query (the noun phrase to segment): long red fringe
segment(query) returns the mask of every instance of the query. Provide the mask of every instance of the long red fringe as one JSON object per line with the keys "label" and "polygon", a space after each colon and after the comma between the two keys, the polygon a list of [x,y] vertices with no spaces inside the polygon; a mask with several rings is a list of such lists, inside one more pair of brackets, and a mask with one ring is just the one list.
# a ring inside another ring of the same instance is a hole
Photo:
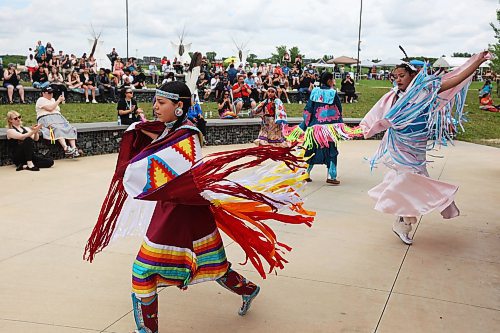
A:
{"label": "long red fringe", "polygon": [[123,134],[114,175],[111,181],[107,194],[103,203],[96,223],[86,245],[83,256],[84,260],[92,262],[96,254],[104,249],[109,243],[116,225],[117,220],[127,196],[122,182],[124,174],[130,160],[151,143],[152,139],[140,131],[143,129],[154,134],[160,134],[165,130],[165,125],[160,122],[144,122],[136,125],[135,130],[127,131]]}
{"label": "long red fringe", "polygon": [[[300,214],[288,215],[277,212],[276,204],[284,204],[273,199],[264,194],[255,192],[229,180],[226,178],[232,173],[259,165],[267,160],[272,160],[285,163],[291,170],[300,166],[301,159],[291,153],[292,148],[265,146],[212,154],[207,156],[203,163],[192,169],[197,188],[202,190],[206,190],[229,195],[253,202],[262,204],[268,207],[267,209],[257,209],[249,211],[244,209],[238,210],[229,210],[222,206],[211,206],[218,227],[243,248],[246,254],[247,259],[244,264],[249,260],[263,278],[267,277],[261,257],[268,263],[270,273],[276,268],[282,269],[287,262],[282,255],[285,251],[290,251],[291,247],[277,241],[276,236],[272,229],[262,221],[267,220],[273,220],[293,224],[304,224],[311,226],[315,216],[307,216],[306,211],[295,211]],[[239,163],[235,162],[242,158],[251,158],[251,160]],[[253,230],[246,222],[258,227]]]}

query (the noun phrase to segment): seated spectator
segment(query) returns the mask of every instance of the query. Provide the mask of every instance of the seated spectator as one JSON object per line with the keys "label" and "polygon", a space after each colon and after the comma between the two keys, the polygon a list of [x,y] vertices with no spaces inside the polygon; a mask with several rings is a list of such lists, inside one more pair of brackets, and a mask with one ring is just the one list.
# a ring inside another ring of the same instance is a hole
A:
{"label": "seated spectator", "polygon": [[89,103],[89,92],[91,93],[92,99],[92,103],[96,105],[97,102],[95,98],[96,92],[96,78],[95,74],[93,74],[89,73],[89,69],[87,68],[86,67],[80,75],[80,81],[82,82],[82,86],[80,87],[84,90],[85,100],[86,98],[86,103]]}
{"label": "seated spectator", "polygon": [[208,83],[208,80],[207,80],[204,72],[201,72],[196,82],[197,96],[202,99],[205,94],[206,87]]}
{"label": "seated spectator", "polygon": [[54,98],[58,98],[62,93],[63,95],[67,92],[67,88],[64,82],[63,76],[58,71],[57,67],[53,66],[50,73],[49,74],[48,78],[51,86],[54,92]]}
{"label": "seated spectator", "polygon": [[341,83],[341,87],[340,91],[344,92],[345,96],[345,103],[353,103],[355,96],[355,87],[354,82],[351,78],[350,74],[348,73],[347,72],[345,79],[343,79]]}
{"label": "seated spectator", "polygon": [[249,70],[253,73],[251,74],[255,74],[256,77],[258,70],[259,72],[259,69],[257,65],[257,63],[253,63],[252,66],[253,67]]}
{"label": "seated spectator", "polygon": [[289,79],[291,69],[288,66],[286,62],[281,69],[284,77],[286,81],[286,86],[287,90],[289,86],[289,82],[288,77]]}
{"label": "seated spectator", "polygon": [[117,111],[122,125],[131,125],[132,123],[140,121],[144,119],[145,121],[144,113],[142,109],[138,107],[137,101],[133,97],[133,90],[130,88],[126,88],[123,98],[118,101],[117,106]]}
{"label": "seated spectator", "polygon": [[236,81],[236,77],[238,73],[237,69],[235,69],[234,65],[232,62],[229,66],[229,69],[227,71],[229,80],[232,86]]}
{"label": "seated spectator", "polygon": [[132,85],[134,89],[147,89],[146,82],[146,77],[142,70],[140,66],[138,66],[138,70],[134,70],[133,73],[133,81]]}
{"label": "seated spectator", "polygon": [[23,126],[22,125],[21,115],[15,111],[9,111],[7,114],[7,129],[6,133],[9,150],[13,162],[16,166],[16,171],[26,170],[35,171],[39,171],[39,168],[50,168],[54,163],[52,159],[44,157],[35,153],[34,148],[34,141],[39,141],[39,132],[41,128],[40,124],[28,128]]}
{"label": "seated spectator", "polygon": [[292,85],[291,85],[293,89],[297,89],[299,87],[300,83],[300,71],[295,64],[293,66],[290,72],[290,75],[292,79]]}
{"label": "seated spectator", "polygon": [[288,81],[283,73],[279,77],[279,87],[280,93],[278,94],[278,98],[281,99],[281,96],[284,95],[286,100],[289,105],[290,103],[290,102],[287,91],[288,85]]}
{"label": "seated spectator", "polygon": [[116,87],[114,86],[110,80],[108,74],[107,76],[106,71],[104,68],[100,68],[98,76],[96,78],[96,84],[99,91],[103,99],[108,101],[109,102],[116,102]]}
{"label": "seated spectator", "polygon": [[129,69],[131,73],[137,69],[136,61],[135,63],[135,58],[131,57],[129,57],[125,65],[125,68]]}
{"label": "seated spectator", "polygon": [[230,95],[229,91],[226,90],[221,97],[218,102],[218,109],[219,117],[222,119],[233,119],[238,117],[234,111],[233,105],[230,100]]}
{"label": "seated spectator", "polygon": [[82,92],[81,87],[84,84],[80,81],[80,77],[77,71],[75,70],[74,70],[67,76],[66,85],[67,83],[67,88],[72,90],[75,91]]}
{"label": "seated spectator", "polygon": [[34,88],[37,88],[42,89],[49,86],[50,84],[47,73],[45,71],[44,67],[38,67],[38,69],[33,75],[33,82],[32,84]]}
{"label": "seated spectator", "polygon": [[90,73],[95,74],[97,73],[97,63],[94,57],[92,56],[90,56],[87,61],[86,66],[88,68]]}
{"label": "seated spectator", "polygon": [[42,89],[42,96],[36,101],[36,112],[38,125],[42,125],[40,130],[44,139],[53,141],[56,140],[60,143],[67,157],[76,157],[80,156],[80,153],[76,146],[77,132],[75,127],[70,125],[66,118],[61,114],[59,105],[65,100],[63,94],[56,100],[52,97],[53,91],[51,87],[46,87]]}
{"label": "seated spectator", "polygon": [[303,71],[302,75],[300,78],[298,93],[299,104],[300,102],[301,104],[304,100],[304,93],[307,100],[309,94],[313,87],[313,81],[312,77],[307,71]]}
{"label": "seated spectator", "polygon": [[[113,70],[113,75],[121,80],[121,79],[124,74],[124,65],[122,62],[120,57],[117,57],[114,63]],[[121,82],[118,83],[118,84],[119,85]]]}
{"label": "seated spectator", "polygon": [[150,62],[148,69],[150,74],[152,78],[152,83],[156,85],[157,85],[158,81],[158,72],[157,74],[158,69],[156,65],[155,60],[152,59]]}
{"label": "seated spectator", "polygon": [[68,55],[67,54],[63,56],[61,63],[61,73],[65,79],[72,70],[72,66],[71,61]]}
{"label": "seated spectator", "polygon": [[175,81],[175,76],[174,72],[168,72],[165,76],[163,82],[162,80],[162,84],[165,84],[167,82],[171,82]]}
{"label": "seated spectator", "polygon": [[165,77],[170,73],[174,73],[174,67],[172,66],[170,61],[165,58],[165,62],[162,65],[162,69],[161,69],[164,76]]}
{"label": "seated spectator", "polygon": [[38,67],[38,63],[34,58],[33,54],[30,54],[28,58],[27,58],[25,62],[25,66],[27,69],[29,75],[30,81],[31,82],[33,82],[33,73],[36,72],[36,71]]}
{"label": "seated spectator", "polygon": [[122,82],[122,87],[132,87],[132,83],[134,82],[134,78],[131,73],[131,72],[128,68],[124,68],[124,73],[121,78]]}
{"label": "seated spectator", "polygon": [[205,137],[206,135],[206,120],[204,119],[202,110],[200,104],[194,101],[194,98],[192,98],[191,106],[188,111],[187,116],[187,117],[201,132]]}
{"label": "seated spectator", "polygon": [[212,92],[215,92],[215,100],[218,100],[223,91],[223,88],[219,86],[220,80],[220,75],[219,73],[215,73],[213,78],[210,81],[210,89],[207,89],[204,97],[205,99],[206,100],[207,100]]}
{"label": "seated spectator", "polygon": [[256,104],[255,100],[249,97],[252,91],[248,85],[244,83],[244,75],[239,75],[237,81],[238,82],[233,85],[232,89],[236,114],[238,114],[242,109],[255,108]]}
{"label": "seated spectator", "polygon": [[246,75],[246,77],[244,81],[244,83],[248,85],[252,91],[250,97],[257,101],[259,100],[259,93],[257,89],[257,86],[255,81],[255,77],[251,71],[249,71]]}
{"label": "seated spectator", "polygon": [[490,96],[493,88],[491,82],[491,80],[486,80],[484,84],[479,93],[479,97],[480,99],[484,97]]}
{"label": "seated spectator", "polygon": [[25,104],[24,95],[24,89],[20,82],[20,78],[19,73],[16,68],[14,64],[10,63],[7,68],[3,72],[3,80],[4,78],[3,87],[7,88],[8,102],[13,105],[13,94],[15,89],[17,89],[19,94],[21,103]]}

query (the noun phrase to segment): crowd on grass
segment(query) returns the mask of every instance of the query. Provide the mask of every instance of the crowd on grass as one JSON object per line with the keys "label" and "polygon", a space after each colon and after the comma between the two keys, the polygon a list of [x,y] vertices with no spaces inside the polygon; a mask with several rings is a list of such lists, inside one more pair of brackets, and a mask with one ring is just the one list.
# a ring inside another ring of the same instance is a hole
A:
{"label": "crowd on grass", "polygon": [[[100,95],[99,102],[117,102],[126,89],[147,89],[147,75],[151,76],[151,82],[158,87],[163,83],[175,80],[185,72],[189,66],[188,62],[183,64],[175,58],[169,59],[165,56],[157,63],[151,59],[147,69],[139,65],[136,58],[132,57],[122,59],[114,47],[108,55],[112,65],[108,68],[100,66],[93,55],[84,53],[79,57],[74,54],[68,54],[61,50],[57,52],[51,42],[43,43],[39,40],[34,47],[29,49],[23,68],[11,63],[2,68],[0,63],[2,86],[7,89],[8,103],[14,103],[13,94],[17,90],[20,97],[20,102],[24,103],[24,91],[20,76],[21,70],[27,71],[31,85],[35,88],[42,89],[49,86],[53,89],[55,99],[69,91],[77,92],[83,94],[87,103],[98,103],[96,96]],[[310,65],[304,65],[300,55],[292,59],[286,52],[280,63],[234,63],[210,62],[204,56],[201,65],[201,72],[196,84],[199,100],[204,102],[211,94],[218,103],[223,103],[224,92],[229,91],[232,102],[239,97],[245,100],[243,107],[251,106],[246,97],[256,102],[265,99],[269,87],[276,87],[278,98],[289,102],[288,92],[293,90],[299,93],[299,101],[306,100],[308,94],[319,81],[319,71]],[[354,95],[354,84],[348,73],[344,73],[343,65],[335,69],[342,74],[342,91],[351,96],[344,101],[352,102]],[[247,96],[246,87],[234,98],[233,94],[240,76],[243,76],[243,81],[250,91]]]}

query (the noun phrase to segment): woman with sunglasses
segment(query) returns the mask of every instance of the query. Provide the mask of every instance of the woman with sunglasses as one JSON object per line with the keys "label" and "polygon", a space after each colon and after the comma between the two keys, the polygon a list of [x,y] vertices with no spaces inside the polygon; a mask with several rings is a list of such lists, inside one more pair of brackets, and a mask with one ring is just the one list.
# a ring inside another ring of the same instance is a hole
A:
{"label": "woman with sunglasses", "polygon": [[230,100],[230,92],[226,89],[221,96],[221,97],[218,102],[218,109],[219,117],[222,119],[233,119],[238,117],[234,111],[233,105]]}
{"label": "woman with sunglasses", "polygon": [[34,141],[39,141],[39,132],[42,125],[35,125],[31,127],[24,127],[22,124],[21,115],[15,111],[9,111],[7,114],[7,128],[6,137],[7,135],[9,149],[13,162],[16,166],[16,171],[26,170],[35,171],[39,171],[39,168],[50,168],[54,163],[52,159],[35,154],[34,149]]}
{"label": "woman with sunglasses", "polygon": [[36,111],[38,124],[42,125],[41,130],[44,139],[49,140],[54,143],[57,140],[63,148],[66,157],[80,157],[80,152],[76,146],[77,132],[76,128],[70,124],[67,120],[61,113],[59,105],[66,100],[62,94],[56,101],[53,97],[53,90],[50,86],[42,89],[42,96],[36,101]]}
{"label": "woman with sunglasses", "polygon": [[123,98],[118,101],[117,106],[117,111],[122,125],[130,125],[135,122],[141,121],[142,119],[141,114],[144,115],[143,109],[138,108],[138,104],[133,95],[133,90],[128,87],[125,91]]}
{"label": "woman with sunglasses", "polygon": [[[135,123],[123,134],[115,173],[97,223],[87,243],[84,257],[90,260],[114,238],[135,232],[134,228],[142,228],[143,242],[133,264],[132,275],[132,303],[137,332],[158,332],[158,287],[178,287],[183,291],[193,284],[214,281],[240,297],[242,303],[237,314],[244,316],[261,289],[233,269],[227,259],[219,228],[241,246],[249,260],[262,276],[267,276],[262,263],[267,262],[272,270],[283,267],[285,261],[281,254],[289,247],[277,241],[274,231],[262,221],[271,220],[297,224],[311,224],[314,218],[302,208],[302,201],[291,184],[300,181],[297,159],[288,149],[273,147],[257,147],[216,153],[202,158],[200,131],[187,118],[192,96],[187,84],[178,81],[163,84],[156,92],[154,108],[159,122]],[[291,168],[281,167],[286,173],[277,173],[277,179],[266,184],[259,181],[267,172],[243,180],[227,179],[236,171],[258,166],[269,159],[283,162]],[[278,207],[296,210],[293,215],[277,213]],[[167,288],[163,294],[172,293],[171,288]],[[168,312],[177,311],[173,305]]]}
{"label": "woman with sunglasses", "polygon": [[[381,160],[389,169],[382,183],[371,189],[367,194],[376,202],[375,209],[381,212],[397,216],[393,224],[393,231],[405,244],[410,245],[414,242],[409,234],[419,217],[437,209],[445,219],[457,217],[460,213],[454,201],[458,186],[431,179],[426,168],[426,151],[451,140],[461,122],[466,93],[476,69],[492,55],[485,51],[470,58],[464,65],[443,76],[431,75],[427,73],[427,65],[419,71],[408,63],[399,64],[393,72],[395,78],[396,86],[383,96],[365,116],[360,124],[366,139],[385,130],[384,136],[377,152],[371,161],[372,167]],[[451,114],[454,107],[455,113]]]}

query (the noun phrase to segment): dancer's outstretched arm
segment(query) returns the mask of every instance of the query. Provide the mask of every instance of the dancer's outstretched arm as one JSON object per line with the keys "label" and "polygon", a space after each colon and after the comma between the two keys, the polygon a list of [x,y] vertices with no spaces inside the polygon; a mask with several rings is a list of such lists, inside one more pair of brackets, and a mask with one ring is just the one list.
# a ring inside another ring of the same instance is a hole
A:
{"label": "dancer's outstretched arm", "polygon": [[456,86],[466,79],[468,77],[473,74],[478,67],[484,62],[490,58],[488,51],[483,51],[478,58],[474,61],[466,68],[461,72],[455,76],[453,76],[448,79],[443,80],[440,88],[439,93],[443,92]]}

